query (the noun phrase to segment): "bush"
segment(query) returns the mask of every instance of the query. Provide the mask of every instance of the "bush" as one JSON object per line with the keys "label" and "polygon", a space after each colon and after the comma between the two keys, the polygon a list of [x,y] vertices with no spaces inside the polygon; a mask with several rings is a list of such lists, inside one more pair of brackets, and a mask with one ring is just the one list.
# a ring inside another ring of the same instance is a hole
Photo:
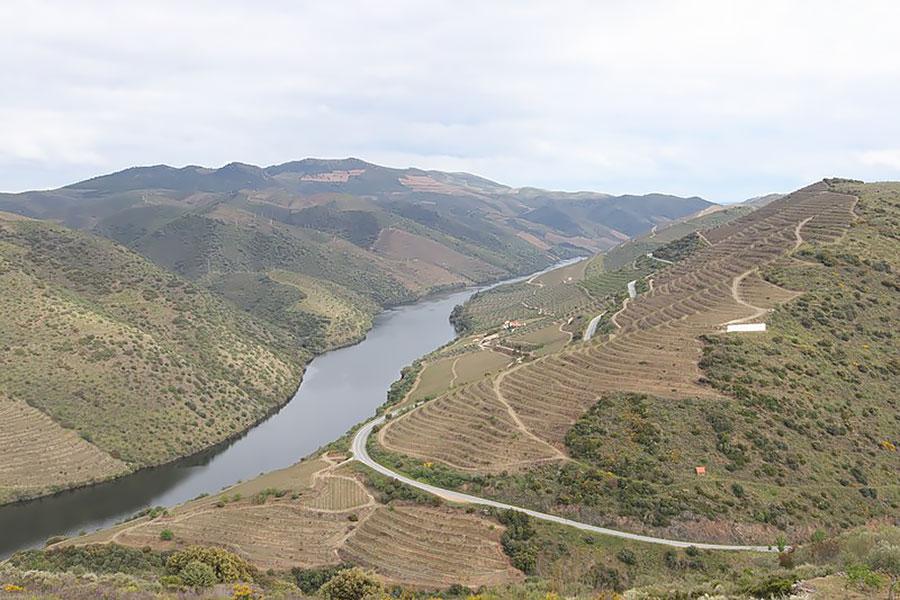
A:
{"label": "bush", "polygon": [[172,531],[168,529],[165,529],[161,531],[159,536],[161,541],[170,541],[174,539],[174,535]]}
{"label": "bush", "polygon": [[240,581],[252,582],[254,570],[251,566],[238,556],[221,548],[212,548],[193,546],[181,551],[177,552],[170,556],[166,565],[168,570],[173,574],[183,577],[182,570],[186,568],[189,563],[196,561],[206,564],[212,569],[218,582],[225,583]]}
{"label": "bush", "polygon": [[499,513],[499,520],[507,528],[501,538],[501,543],[504,551],[510,559],[513,566],[526,574],[533,574],[537,563],[538,546],[533,539],[535,533],[531,519],[528,514],[510,509]]}
{"label": "bush", "polygon": [[846,576],[849,584],[860,589],[876,589],[880,587],[882,583],[881,577],[870,569],[867,565],[861,564],[853,564],[846,567]]}
{"label": "bush", "polygon": [[47,550],[27,550],[15,554],[8,560],[12,565],[25,570],[35,570],[55,572],[69,572],[78,569],[96,573],[124,573],[132,575],[143,575],[149,573],[162,573],[164,565],[164,559],[160,554],[113,544],[93,544],[95,545],[77,546]]}
{"label": "bush", "polygon": [[341,570],[320,588],[319,593],[326,600],[358,600],[378,594],[383,590],[379,581],[367,573],[358,568]]}
{"label": "bush", "polygon": [[193,560],[189,562],[180,570],[179,577],[185,585],[192,587],[203,588],[210,587],[218,583],[217,573],[212,566],[198,560]]}
{"label": "bush", "polygon": [[630,550],[626,549],[622,549],[616,555],[618,559],[624,564],[632,566],[636,564],[637,560],[636,555]]}
{"label": "bush", "polygon": [[791,593],[794,582],[792,579],[776,576],[772,576],[766,579],[747,586],[746,592],[756,598],[779,598],[786,597]]}
{"label": "bush", "polygon": [[303,593],[310,595],[314,594],[328,581],[341,571],[351,569],[352,565],[343,563],[338,565],[327,567],[306,569],[297,567],[293,568],[291,572],[298,586]]}

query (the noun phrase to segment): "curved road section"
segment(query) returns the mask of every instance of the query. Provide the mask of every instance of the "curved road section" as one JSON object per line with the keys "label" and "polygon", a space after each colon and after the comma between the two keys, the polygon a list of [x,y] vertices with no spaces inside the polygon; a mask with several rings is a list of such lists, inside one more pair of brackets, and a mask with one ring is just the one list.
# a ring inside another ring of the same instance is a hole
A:
{"label": "curved road section", "polygon": [[768,546],[727,545],[673,540],[620,531],[596,526],[541,512],[467,494],[441,488],[412,479],[381,465],[371,458],[367,451],[367,442],[373,428],[385,422],[385,417],[381,416],[369,421],[358,430],[353,439],[351,449],[353,457],[363,464],[383,475],[451,502],[472,504],[492,507],[505,510],[510,509],[524,513],[534,518],[576,528],[580,530],[631,540],[683,548],[692,546],[700,549],[734,551],[777,552],[775,548]]}

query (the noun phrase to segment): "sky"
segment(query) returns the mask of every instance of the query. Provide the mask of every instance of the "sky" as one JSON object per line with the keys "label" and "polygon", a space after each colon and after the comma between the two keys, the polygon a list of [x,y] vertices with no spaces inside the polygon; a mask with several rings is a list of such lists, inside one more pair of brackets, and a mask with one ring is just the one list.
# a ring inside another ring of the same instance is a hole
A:
{"label": "sky", "polygon": [[0,190],[47,189],[131,166],[156,164],[220,166],[233,160],[265,166],[307,157],[357,157],[383,165],[471,172],[509,185],[624,193],[666,192],[730,203],[770,192],[789,191],[830,175],[872,180],[900,179],[900,42],[900,3],[889,1],[640,1],[377,1],[51,2],[6,0],[0,4]]}

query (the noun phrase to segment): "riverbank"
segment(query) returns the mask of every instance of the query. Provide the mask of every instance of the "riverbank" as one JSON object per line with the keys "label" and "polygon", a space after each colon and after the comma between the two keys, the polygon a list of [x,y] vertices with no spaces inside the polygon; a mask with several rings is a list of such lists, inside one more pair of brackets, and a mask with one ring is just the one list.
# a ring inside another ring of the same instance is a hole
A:
{"label": "riverbank", "polygon": [[[199,453],[165,465],[140,470],[121,478],[28,501],[0,507],[0,531],[5,531],[0,546],[0,556],[25,548],[41,545],[47,538],[57,535],[72,535],[110,526],[151,506],[171,506],[182,503],[204,493],[215,493],[224,487],[255,477],[261,473],[287,467],[368,420],[385,399],[386,392],[402,368],[422,356],[456,337],[447,317],[452,309],[484,286],[424,298],[415,304],[386,309],[374,318],[372,327],[358,344],[318,354],[307,366],[297,393],[270,416],[240,435]],[[354,381],[347,381],[346,373],[355,372]]]}

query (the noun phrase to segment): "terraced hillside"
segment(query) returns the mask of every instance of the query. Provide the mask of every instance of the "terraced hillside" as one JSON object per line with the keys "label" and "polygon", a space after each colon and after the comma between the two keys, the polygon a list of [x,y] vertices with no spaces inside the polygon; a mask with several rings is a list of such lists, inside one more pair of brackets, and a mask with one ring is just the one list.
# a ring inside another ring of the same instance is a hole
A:
{"label": "terraced hillside", "polygon": [[[650,259],[634,300],[619,291],[620,306],[609,318],[608,333],[585,343],[569,344],[556,353],[523,361],[490,380],[452,391],[388,423],[379,434],[383,450],[445,465],[468,490],[598,523],[698,540],[770,541],[782,532],[800,539],[821,523],[848,526],[895,514],[898,501],[897,406],[891,390],[898,387],[892,336],[884,325],[897,319],[896,263],[897,188],[830,180],[807,187],[740,218],[701,233],[702,244],[671,243],[673,264]],[[750,337],[723,333],[727,324],[768,321],[770,331]],[[621,285],[624,276],[610,274],[609,279]],[[584,281],[605,275],[588,272]]]}
{"label": "terraced hillside", "polygon": [[[704,246],[674,241],[663,249],[673,264],[643,257],[619,273],[577,267],[533,279],[531,287],[579,286],[594,302],[581,311],[615,308],[593,338],[583,342],[578,324],[583,316],[534,315],[509,330],[495,327],[466,334],[413,364],[389,393],[388,406],[395,412],[370,443],[370,454],[384,465],[435,485],[625,530],[651,532],[671,539],[798,544],[779,555],[668,548],[537,522],[520,513],[448,506],[437,499],[326,454],[159,515],[144,517],[109,531],[68,540],[59,546],[111,542],[166,551],[199,542],[228,547],[256,565],[284,574],[289,565],[299,565],[298,580],[326,578],[347,564],[371,569],[385,581],[417,589],[506,584],[515,597],[535,588],[570,595],[620,592],[632,588],[656,598],[685,593],[763,597],[785,593],[800,579],[806,588],[863,598],[877,588],[873,574],[863,584],[854,574],[896,546],[898,412],[894,395],[898,374],[890,325],[897,317],[897,239],[900,187],[831,180],[801,190],[731,224],[703,232]],[[726,322],[766,321],[767,333],[724,334]],[[483,356],[502,355],[510,360],[490,363]],[[57,547],[39,555],[52,562]],[[287,530],[302,531],[305,545]],[[13,564],[33,564],[21,556]]]}
{"label": "terraced hillside", "polygon": [[111,529],[61,542],[52,548],[57,551],[85,545],[113,544],[167,553],[197,545],[222,547],[238,555],[260,570],[321,569],[350,563],[373,571],[386,581],[412,588],[443,589],[455,584],[473,588],[523,581],[523,574],[512,566],[501,545],[502,525],[495,520],[453,508],[380,497],[370,483],[337,456],[328,454],[229,488],[215,496],[196,499],[164,513],[158,512],[134,519]]}
{"label": "terraced hillside", "polygon": [[102,479],[195,452],[238,433],[291,397],[308,356],[289,332],[258,321],[200,287],[163,270],[115,243],[53,224],[0,214],[0,401],[4,435],[0,436],[0,502],[29,497]]}
{"label": "terraced hillside", "polygon": [[708,230],[732,221],[753,211],[756,206],[745,204],[738,204],[722,207],[712,207],[702,212],[698,216],[663,226],[656,227],[648,233],[622,243],[596,257],[598,270],[613,271],[625,266],[639,258],[653,252],[659,247],[695,232]]}

